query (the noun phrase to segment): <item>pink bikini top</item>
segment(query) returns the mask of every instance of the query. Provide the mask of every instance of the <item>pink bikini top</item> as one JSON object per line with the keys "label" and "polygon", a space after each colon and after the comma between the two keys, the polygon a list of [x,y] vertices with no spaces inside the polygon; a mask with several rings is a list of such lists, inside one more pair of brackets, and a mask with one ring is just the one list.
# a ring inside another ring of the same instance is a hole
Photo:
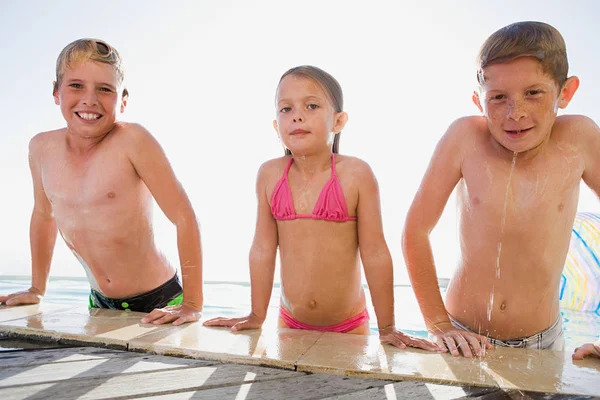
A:
{"label": "pink bikini top", "polygon": [[335,163],[335,155],[332,154],[331,176],[325,185],[321,192],[314,208],[312,214],[296,214],[290,189],[287,176],[290,168],[293,162],[293,158],[290,159],[284,171],[283,175],[277,183],[274,189],[271,200],[271,210],[273,217],[277,220],[291,220],[299,218],[306,218],[336,222],[355,221],[357,217],[350,217],[348,211],[344,195],[340,183],[336,174]]}

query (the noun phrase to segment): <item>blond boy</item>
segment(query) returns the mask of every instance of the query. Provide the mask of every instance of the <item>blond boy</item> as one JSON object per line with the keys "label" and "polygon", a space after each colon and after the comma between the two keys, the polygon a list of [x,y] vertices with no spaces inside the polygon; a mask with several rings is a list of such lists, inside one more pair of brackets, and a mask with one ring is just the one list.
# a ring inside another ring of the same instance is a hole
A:
{"label": "blond boy", "polygon": [[[32,261],[32,285],[28,290],[0,297],[0,301],[9,305],[38,303],[45,293],[57,231],[85,269],[91,286],[90,305],[94,307],[150,312],[142,321],[160,324],[173,321],[175,325],[200,319],[203,302],[202,291],[202,262],[199,229],[194,212],[185,191],[177,180],[161,147],[148,131],[138,124],[117,122],[117,114],[124,112],[129,92],[123,88],[123,70],[120,56],[116,50],[102,40],[80,39],[66,46],[58,57],[53,94],[55,103],[59,105],[67,127],[38,134],[30,142],[29,159],[34,189],[34,207],[31,219],[30,234]],[[153,198],[177,229],[177,241],[183,279],[183,289],[176,272],[155,246],[152,225],[152,204]]]}
{"label": "blond boy", "polygon": [[[491,35],[482,46],[478,59],[478,89],[472,99],[483,115],[461,118],[453,123],[439,142],[407,216],[403,238],[403,249],[411,280],[429,331],[440,347],[446,348],[454,355],[482,355],[491,344],[515,347],[562,349],[564,341],[559,310],[558,287],[569,244],[570,235],[577,207],[581,179],[600,196],[600,130],[594,122],[583,116],[574,115],[557,117],[557,110],[567,106],[580,84],[577,77],[568,77],[568,63],[563,38],[555,28],[541,22],[519,22],[503,28]],[[462,257],[448,288],[445,305],[439,291],[429,237],[455,187],[458,195],[459,236]]]}

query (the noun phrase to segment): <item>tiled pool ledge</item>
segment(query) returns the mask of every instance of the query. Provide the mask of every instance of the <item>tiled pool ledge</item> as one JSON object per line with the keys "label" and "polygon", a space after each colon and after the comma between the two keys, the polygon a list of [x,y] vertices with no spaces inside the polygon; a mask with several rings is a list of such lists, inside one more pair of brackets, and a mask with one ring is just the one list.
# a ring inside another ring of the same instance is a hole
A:
{"label": "tiled pool ledge", "polygon": [[268,328],[234,334],[223,328],[208,328],[196,323],[181,326],[140,324],[142,314],[108,310],[75,309],[46,305],[0,308],[0,332],[16,336],[33,337],[39,340],[82,343],[97,347],[106,346],[151,353],[248,364],[257,364],[299,371],[398,380],[410,380],[461,385],[484,386],[550,393],[581,395],[600,395],[600,360],[593,358],[572,362],[570,352],[561,352],[496,348],[481,359],[470,360],[413,349],[401,350],[388,345],[381,346],[377,337]]}

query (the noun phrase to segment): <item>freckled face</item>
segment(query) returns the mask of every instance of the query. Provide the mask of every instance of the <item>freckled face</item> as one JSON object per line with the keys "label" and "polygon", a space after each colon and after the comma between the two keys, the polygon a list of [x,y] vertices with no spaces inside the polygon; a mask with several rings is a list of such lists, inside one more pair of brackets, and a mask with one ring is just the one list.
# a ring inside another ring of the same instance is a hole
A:
{"label": "freckled face", "polygon": [[319,150],[323,148],[331,148],[333,137],[332,131],[335,124],[335,112],[327,95],[319,84],[308,78],[302,76],[288,75],[281,81],[277,91],[276,104],[277,110],[276,119],[274,125],[284,145],[294,153],[303,153],[310,150]]}
{"label": "freckled face", "polygon": [[557,114],[559,99],[559,90],[555,81],[542,70],[541,63],[533,57],[521,57],[509,62],[489,65],[484,70],[485,82],[480,89],[478,106],[487,119],[489,129],[494,138],[505,148],[514,152],[523,152],[537,147],[549,138]]}
{"label": "freckled face", "polygon": [[119,93],[119,82],[113,66],[108,64],[91,61],[84,61],[68,68],[64,71],[60,85],[54,93],[55,103],[60,106],[61,112],[67,123],[68,129],[85,137],[92,137],[104,135],[113,128],[118,110],[124,111],[125,103]]}

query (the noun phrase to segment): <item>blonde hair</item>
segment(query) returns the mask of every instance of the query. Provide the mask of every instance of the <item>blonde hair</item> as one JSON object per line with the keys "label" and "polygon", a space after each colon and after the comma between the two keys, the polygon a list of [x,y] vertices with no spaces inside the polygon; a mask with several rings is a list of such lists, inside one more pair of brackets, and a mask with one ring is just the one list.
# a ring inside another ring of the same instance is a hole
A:
{"label": "blonde hair", "polygon": [[[304,77],[310,79],[320,85],[332,103],[335,112],[338,113],[343,111],[343,93],[340,84],[332,75],[317,67],[310,65],[302,65],[290,69],[283,74],[280,79],[279,84],[286,76],[291,75]],[[339,153],[339,146],[340,132],[335,134],[332,149],[332,153]],[[291,155],[291,151],[289,149],[285,149],[285,155]]]}
{"label": "blonde hair", "polygon": [[[96,39],[85,39],[79,39],[69,44],[62,50],[57,59],[56,66],[56,78],[55,91],[59,87],[63,76],[66,69],[78,63],[86,61],[93,61],[112,65],[116,73],[119,85],[123,84],[124,76],[124,71],[121,57],[116,49],[104,41]],[[123,96],[127,95],[127,89],[123,89]]]}
{"label": "blonde hair", "polygon": [[477,56],[477,78],[480,85],[484,84],[485,80],[483,69],[488,65],[508,62],[519,57],[528,56],[537,58],[541,64],[543,71],[551,77],[561,88],[567,79],[568,69],[568,62],[565,42],[559,31],[550,25],[542,22],[524,21],[508,25],[495,32],[484,42]]}

